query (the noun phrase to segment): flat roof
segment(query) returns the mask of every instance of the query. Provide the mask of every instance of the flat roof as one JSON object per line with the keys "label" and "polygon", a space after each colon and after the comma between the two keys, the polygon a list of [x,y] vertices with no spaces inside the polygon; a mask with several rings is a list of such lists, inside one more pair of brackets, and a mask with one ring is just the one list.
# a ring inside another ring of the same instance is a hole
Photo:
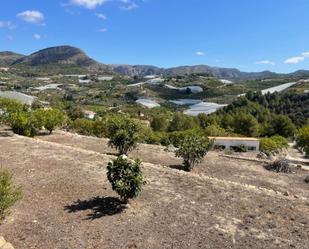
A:
{"label": "flat roof", "polygon": [[259,139],[251,137],[209,137],[209,139],[224,140],[230,140],[245,141],[260,141]]}

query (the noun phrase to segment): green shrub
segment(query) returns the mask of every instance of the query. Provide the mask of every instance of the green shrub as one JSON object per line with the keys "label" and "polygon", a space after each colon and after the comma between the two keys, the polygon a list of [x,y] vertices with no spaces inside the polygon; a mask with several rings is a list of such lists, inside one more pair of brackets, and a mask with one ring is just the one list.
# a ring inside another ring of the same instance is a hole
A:
{"label": "green shrub", "polygon": [[94,122],[90,120],[86,119],[77,119],[73,121],[70,126],[70,129],[79,134],[89,136],[94,135]]}
{"label": "green shrub", "polygon": [[308,157],[309,155],[309,125],[308,125],[304,127],[300,129],[299,129],[296,135],[296,144],[299,149],[305,152]]}
{"label": "green shrub", "polygon": [[186,171],[190,171],[199,163],[200,163],[211,147],[212,143],[207,137],[199,136],[195,134],[191,134],[184,137],[184,139],[180,142],[179,147],[179,148],[175,153],[176,157],[181,157],[183,158],[183,162],[184,168]]}
{"label": "green shrub", "polygon": [[64,124],[65,117],[61,111],[57,109],[50,109],[44,111],[44,121],[43,126],[49,131],[50,135],[54,129]]}
{"label": "green shrub", "polygon": [[169,121],[166,116],[162,115],[156,115],[158,116],[154,116],[151,121],[151,128],[155,131],[166,131],[169,125]]}
{"label": "green shrub", "polygon": [[260,150],[266,153],[269,153],[284,149],[284,148],[288,148],[288,141],[284,137],[278,136],[274,136],[269,138],[264,138],[260,140]]}
{"label": "green shrub", "polygon": [[197,119],[196,119],[193,117],[188,116],[182,113],[176,112],[178,113],[175,113],[169,125],[169,129],[167,129],[171,132],[178,131],[183,131],[196,128],[198,127]]}
{"label": "green shrub", "polygon": [[144,182],[141,169],[141,161],[137,159],[136,161],[132,161],[128,159],[124,156],[121,156],[116,159],[108,164],[107,169],[107,177],[112,186],[112,189],[118,193],[124,203],[127,203],[129,199],[136,198],[140,193],[142,189]]}
{"label": "green shrub", "polygon": [[9,213],[9,209],[19,200],[20,200],[22,195],[20,186],[17,188],[13,185],[12,178],[11,174],[7,171],[0,170],[0,220],[4,219],[6,215],[10,214]]}
{"label": "green shrub", "polygon": [[18,112],[10,114],[10,116],[8,120],[8,123],[12,129],[14,133],[25,136],[32,137],[36,135],[39,128],[40,129],[42,125],[42,124],[40,120],[38,120],[34,114],[30,112],[24,112]]}
{"label": "green shrub", "polygon": [[110,147],[115,148],[116,148],[122,156],[122,154],[126,155],[136,147],[139,140],[139,133],[141,130],[141,125],[137,121],[130,118],[124,117],[119,117],[117,118],[111,119],[107,124],[107,132],[110,138],[109,143],[108,143]]}

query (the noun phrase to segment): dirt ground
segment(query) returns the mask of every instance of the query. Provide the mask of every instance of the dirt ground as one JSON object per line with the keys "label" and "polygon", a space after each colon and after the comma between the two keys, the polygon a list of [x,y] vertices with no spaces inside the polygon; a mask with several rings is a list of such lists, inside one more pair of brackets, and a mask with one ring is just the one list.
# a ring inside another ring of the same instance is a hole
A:
{"label": "dirt ground", "polygon": [[13,244],[16,249],[42,248],[47,249],[94,249],[139,248],[143,249],[172,248],[182,249],[195,248],[296,248],[309,249],[309,186],[304,183],[303,179],[308,172],[300,171],[290,175],[278,174],[266,171],[261,164],[219,157],[215,152],[210,153],[201,164],[191,174],[175,169],[181,164],[181,160],[174,158],[173,153],[164,152],[164,147],[145,145],[141,145],[131,156],[143,158],[143,171],[147,182],[140,197],[132,201],[128,209],[123,209],[116,194],[112,190],[106,178],[105,168],[108,161],[112,159],[114,151],[107,148],[106,140],[59,133],[54,135],[33,139],[16,136],[12,137],[0,137],[0,167],[7,168],[13,173],[15,182],[23,187],[23,199],[13,208],[12,213],[0,226],[0,234]]}

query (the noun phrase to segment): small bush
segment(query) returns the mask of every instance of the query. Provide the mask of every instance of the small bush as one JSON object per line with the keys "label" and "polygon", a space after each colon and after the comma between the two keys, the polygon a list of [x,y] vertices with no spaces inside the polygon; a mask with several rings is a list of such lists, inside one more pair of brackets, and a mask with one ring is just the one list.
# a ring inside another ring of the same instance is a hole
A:
{"label": "small bush", "polygon": [[306,156],[309,156],[309,125],[307,125],[299,130],[296,135],[296,144],[298,148],[306,153]]}
{"label": "small bush", "polygon": [[176,157],[182,157],[184,161],[183,162],[184,168],[186,171],[190,171],[199,163],[200,163],[212,145],[212,144],[207,137],[200,136],[193,134],[186,136],[180,143],[179,148],[175,153]]}
{"label": "small bush", "polygon": [[285,159],[278,159],[280,160],[276,160],[276,161],[269,164],[265,167],[267,170],[274,171],[278,173],[291,173],[292,171],[288,161]]}
{"label": "small bush", "polygon": [[10,207],[12,207],[17,201],[21,199],[22,193],[21,195],[21,190],[20,186],[19,188],[14,187],[11,174],[7,171],[0,171],[0,221],[4,219],[7,214],[8,216]]}
{"label": "small bush", "polygon": [[108,143],[110,147],[115,148],[119,151],[120,155],[124,154],[125,155],[126,155],[136,147],[139,140],[139,133],[141,129],[141,128],[140,124],[136,121],[132,119],[128,118],[116,118],[112,120],[107,124],[107,128],[110,139]]}
{"label": "small bush", "polygon": [[107,177],[112,186],[112,189],[118,193],[124,203],[127,203],[129,199],[136,198],[140,193],[142,189],[144,182],[141,169],[141,161],[137,159],[136,161],[132,161],[128,159],[124,156],[120,156],[115,160],[109,163],[107,167]]}
{"label": "small bush", "polygon": [[284,137],[278,136],[274,136],[269,138],[264,138],[260,140],[260,150],[268,154],[272,152],[278,151],[288,147],[288,141]]}

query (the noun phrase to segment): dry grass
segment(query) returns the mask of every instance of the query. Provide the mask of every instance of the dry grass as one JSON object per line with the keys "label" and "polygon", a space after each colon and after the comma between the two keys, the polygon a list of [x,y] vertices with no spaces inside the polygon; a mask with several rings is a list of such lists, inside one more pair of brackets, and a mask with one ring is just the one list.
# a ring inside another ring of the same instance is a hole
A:
{"label": "dry grass", "polygon": [[[14,136],[0,138],[0,164],[13,172],[16,183],[22,185],[24,190],[24,199],[14,207],[13,213],[0,228],[0,234],[6,237],[17,249],[32,248],[54,249],[59,248],[89,249],[100,248],[255,248],[309,248],[309,191],[301,172],[289,175],[282,175],[266,171],[260,164],[217,157],[219,156],[211,152],[192,174],[169,168],[173,165],[179,165],[181,162],[161,147],[144,145],[133,153],[133,157],[140,156],[144,162],[143,169],[147,183],[140,197],[132,202],[129,209],[119,209],[117,196],[112,191],[105,175],[105,167],[114,152],[106,147],[106,140],[57,133],[48,137],[41,137],[36,140]],[[283,195],[286,190],[290,192],[289,196]]]}

